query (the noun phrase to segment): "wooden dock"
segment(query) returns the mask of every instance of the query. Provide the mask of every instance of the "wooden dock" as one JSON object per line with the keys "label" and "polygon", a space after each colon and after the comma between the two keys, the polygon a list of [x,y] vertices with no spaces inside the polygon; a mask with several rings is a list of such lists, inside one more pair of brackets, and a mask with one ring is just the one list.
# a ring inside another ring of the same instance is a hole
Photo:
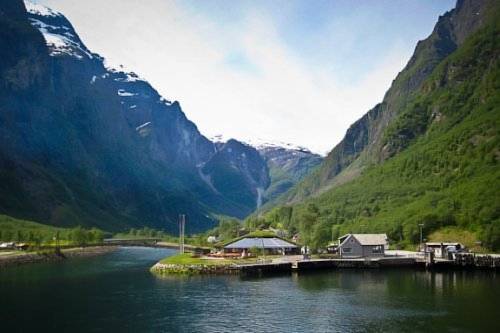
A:
{"label": "wooden dock", "polygon": [[312,271],[328,269],[373,269],[396,268],[409,268],[435,270],[487,269],[500,270],[500,256],[466,254],[462,254],[453,259],[449,259],[433,258],[431,263],[427,257],[392,257],[370,258],[338,259],[318,259],[300,260],[292,262],[266,263],[242,265],[237,265],[236,268],[244,275],[258,275],[277,274]]}
{"label": "wooden dock", "polygon": [[417,267],[418,264],[415,258],[376,258],[368,260],[362,259],[313,259],[290,262],[277,262],[253,264],[237,265],[237,269],[244,275],[260,275],[282,273],[290,273],[294,271],[300,272],[309,271],[328,269],[359,268],[373,268],[396,267]]}
{"label": "wooden dock", "polygon": [[429,269],[433,268],[440,269],[438,268],[449,269],[483,269],[481,270],[490,269],[496,270],[500,269],[500,255],[483,254],[465,253],[456,253],[452,259],[440,258],[430,258],[426,255],[426,265]]}

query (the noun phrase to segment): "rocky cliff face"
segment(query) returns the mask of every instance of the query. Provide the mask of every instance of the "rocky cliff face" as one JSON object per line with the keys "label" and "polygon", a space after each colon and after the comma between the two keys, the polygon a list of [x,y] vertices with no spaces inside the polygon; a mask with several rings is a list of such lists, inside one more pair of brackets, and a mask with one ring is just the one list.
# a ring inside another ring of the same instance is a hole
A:
{"label": "rocky cliff face", "polygon": [[319,155],[315,154],[304,148],[300,147],[273,145],[275,144],[264,144],[258,146],[257,149],[266,162],[270,172],[270,185],[266,190],[264,194],[265,202],[272,203],[278,196],[287,191],[293,186],[310,173],[322,162],[323,158]]}
{"label": "rocky cliff face", "polygon": [[[318,170],[307,177],[290,191],[280,198],[279,203],[291,203],[300,201],[310,196],[315,196],[333,187],[349,181],[357,177],[366,166],[383,162],[401,148],[399,145],[387,141],[384,132],[392,121],[409,106],[409,102],[439,63],[458,48],[465,39],[483,25],[489,9],[494,4],[494,0],[459,0],[454,9],[440,17],[431,35],[426,39],[418,43],[414,53],[407,65],[399,74],[393,82],[382,102],[369,111],[349,128],[344,138],[328,155]],[[408,141],[413,138],[409,134]]]}
{"label": "rocky cliff face", "polygon": [[268,167],[255,148],[235,140],[230,140],[220,145],[216,153],[200,169],[200,173],[203,177],[217,193],[233,198],[235,202],[245,210],[246,214],[249,214],[262,204],[264,199],[263,195],[264,191],[269,185]]}
{"label": "rocky cliff face", "polygon": [[191,232],[207,229],[215,223],[215,215],[222,214],[243,217],[252,212],[262,201],[264,191],[269,185],[268,167],[256,149],[233,140],[221,145],[208,140],[184,114],[178,102],[172,102],[160,96],[148,82],[134,74],[106,67],[102,57],[91,52],[80,39],[69,21],[61,14],[42,6],[26,2],[27,12],[22,1],[8,1],[0,5],[0,43],[1,47],[0,78],[0,212],[53,225],[93,225],[108,230],[144,225],[175,230],[178,213],[187,213],[190,219],[187,229]]}

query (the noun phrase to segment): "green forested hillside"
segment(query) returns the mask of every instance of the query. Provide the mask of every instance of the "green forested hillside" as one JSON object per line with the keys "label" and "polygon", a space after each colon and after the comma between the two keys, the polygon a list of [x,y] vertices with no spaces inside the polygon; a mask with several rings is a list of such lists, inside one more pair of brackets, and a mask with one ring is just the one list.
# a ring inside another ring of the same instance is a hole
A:
{"label": "green forested hillside", "polygon": [[81,227],[65,228],[55,227],[38,223],[32,221],[16,219],[6,215],[0,214],[0,242],[6,241],[7,242],[13,241],[18,242],[26,242],[32,246],[61,244],[62,245],[82,245],[102,242],[105,234],[102,230],[96,228],[86,229]]}
{"label": "green forested hillside", "polygon": [[[418,42],[412,56],[405,67],[396,77],[381,102],[376,105],[348,128],[344,137],[331,151],[320,166],[284,195],[277,199],[273,204],[295,204],[307,199],[312,196],[316,196],[332,188],[348,182],[357,177],[370,165],[381,163],[398,151],[384,142],[387,137],[385,133],[388,126],[394,123],[397,117],[407,110],[421,93],[424,84],[438,66],[449,56],[464,44],[465,40],[485,25],[491,17],[491,13],[498,9],[499,1],[491,0],[461,0],[456,2],[456,7],[440,16],[431,34],[425,39]],[[399,132],[407,141],[425,129],[415,127],[411,132]],[[416,109],[420,106],[415,104]]]}
{"label": "green forested hillside", "polygon": [[292,232],[299,232],[303,242],[318,248],[345,232],[387,232],[392,240],[406,244],[419,242],[419,224],[424,223],[424,238],[439,229],[465,231],[483,242],[483,246],[495,250],[500,250],[500,123],[500,70],[499,66],[500,18],[498,11],[490,13],[488,24],[471,36],[454,52],[438,65],[406,105],[383,131],[383,152],[388,157],[384,162],[366,167],[358,177],[299,204],[277,207],[260,217],[247,220],[247,224],[255,227],[261,224],[280,224]]}

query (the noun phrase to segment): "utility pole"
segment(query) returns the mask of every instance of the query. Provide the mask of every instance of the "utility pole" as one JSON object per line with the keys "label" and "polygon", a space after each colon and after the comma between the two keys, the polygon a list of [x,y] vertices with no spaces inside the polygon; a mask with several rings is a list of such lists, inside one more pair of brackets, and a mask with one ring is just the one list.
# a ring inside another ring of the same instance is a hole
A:
{"label": "utility pole", "polygon": [[263,260],[265,264],[266,258],[265,253],[264,238],[261,238],[262,245],[263,255]]}
{"label": "utility pole", "polygon": [[179,251],[182,255],[184,252],[184,244],[185,226],[185,214],[180,214],[179,217]]}

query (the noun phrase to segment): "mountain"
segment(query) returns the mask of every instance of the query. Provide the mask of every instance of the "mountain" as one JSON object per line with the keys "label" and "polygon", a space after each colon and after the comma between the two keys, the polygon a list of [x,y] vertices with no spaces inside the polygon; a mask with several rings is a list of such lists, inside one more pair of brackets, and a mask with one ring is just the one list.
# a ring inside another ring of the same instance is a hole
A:
{"label": "mountain", "polygon": [[279,199],[282,205],[272,209],[263,217],[264,223],[279,223],[294,232],[299,230],[305,241],[319,247],[338,234],[351,231],[388,232],[393,241],[409,244],[419,241],[419,224],[424,224],[424,237],[433,237],[437,234],[481,240],[486,247],[500,249],[500,167],[499,135],[500,106],[499,38],[500,6],[497,1],[480,1],[464,0],[457,2],[456,8],[440,17],[431,35],[418,43],[408,64],[398,75],[382,101],[349,128],[343,140],[331,151],[319,168]]}
{"label": "mountain", "polygon": [[0,3],[0,57],[0,189],[0,213],[56,226],[96,226],[109,231],[146,226],[176,231],[178,214],[188,213],[187,232],[203,231],[213,226],[220,215],[244,218],[267,200],[265,194],[272,181],[267,161],[254,147],[232,139],[224,143],[211,141],[201,134],[194,123],[187,118],[178,102],[165,99],[145,80],[134,73],[106,67],[104,59],[87,48],[69,21],[60,13],[28,1],[14,0]]}
{"label": "mountain", "polygon": [[315,169],[322,161],[322,157],[302,147],[295,147],[291,145],[263,143],[255,147],[266,162],[269,170],[270,184],[263,194],[264,200],[270,206],[278,196],[287,191]]}
{"label": "mountain", "polygon": [[[247,210],[248,214],[267,205],[272,205],[273,200],[296,184],[321,163],[322,159],[320,155],[313,153],[306,148],[282,142],[273,143],[259,140],[255,140],[249,143],[242,143],[232,139],[225,141],[218,135],[215,139],[220,152],[202,169],[211,179],[205,178],[212,183],[213,175],[209,170],[214,170],[214,164],[230,166],[232,164],[224,161],[228,156],[241,157],[244,163],[233,169],[235,173],[240,173],[234,183],[239,186],[226,189],[227,177],[231,170],[221,173],[222,167],[215,168],[219,173],[217,183],[214,187],[220,192],[233,191],[232,196],[240,198],[239,202],[248,202]],[[249,179],[246,184],[238,185],[237,179]],[[245,152],[242,150],[251,148],[255,150],[251,152]],[[256,197],[256,206],[253,205]]]}
{"label": "mountain", "polygon": [[269,183],[268,169],[266,164],[259,154],[257,150],[250,146],[233,139],[219,145],[220,146],[210,160],[206,162],[200,170],[202,177],[216,192],[233,199],[236,205],[241,205],[246,216],[262,204],[262,193],[268,187]]}
{"label": "mountain", "polygon": [[[415,98],[425,81],[439,64],[462,44],[468,36],[484,24],[488,12],[487,8],[492,6],[492,1],[485,1],[459,0],[455,9],[440,17],[431,35],[425,40],[418,42],[413,55],[406,66],[398,75],[385,95],[383,101],[372,108],[360,119],[351,125],[342,141],[330,152],[318,170],[312,174],[287,194],[281,201],[291,203],[300,201],[305,198],[319,194],[334,186],[342,184],[359,176],[365,167],[382,162],[392,155],[398,148],[385,145],[384,134],[387,127]],[[406,133],[406,140],[411,140],[417,133]]]}

